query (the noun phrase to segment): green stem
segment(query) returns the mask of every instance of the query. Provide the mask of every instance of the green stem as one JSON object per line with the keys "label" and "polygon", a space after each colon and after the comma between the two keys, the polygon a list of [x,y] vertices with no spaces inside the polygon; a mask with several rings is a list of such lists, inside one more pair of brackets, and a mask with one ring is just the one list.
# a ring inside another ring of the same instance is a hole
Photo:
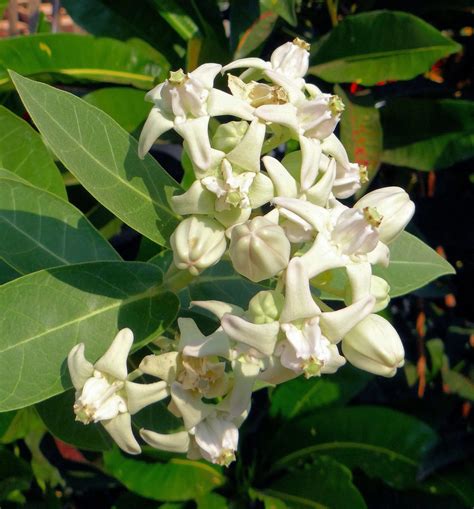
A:
{"label": "green stem", "polygon": [[329,14],[331,21],[333,27],[337,26],[338,22],[338,17],[337,13],[338,7],[338,0],[326,0],[326,2]]}
{"label": "green stem", "polygon": [[189,271],[181,270],[177,268],[173,263],[164,276],[163,287],[167,290],[177,293],[184,288],[185,288],[196,278]]}

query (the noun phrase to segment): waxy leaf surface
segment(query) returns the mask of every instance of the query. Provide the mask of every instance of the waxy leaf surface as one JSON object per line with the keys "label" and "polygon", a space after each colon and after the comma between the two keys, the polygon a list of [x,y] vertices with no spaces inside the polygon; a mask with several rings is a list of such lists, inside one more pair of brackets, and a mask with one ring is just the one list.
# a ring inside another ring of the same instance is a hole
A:
{"label": "waxy leaf surface", "polygon": [[172,293],[161,290],[162,273],[156,266],[135,262],[99,262],[64,266],[41,271],[19,278],[0,287],[0,304],[2,311],[2,320],[0,324],[0,372],[4,373],[0,381],[0,412],[30,405],[61,393],[71,387],[66,361],[68,353],[74,345],[83,341],[87,358],[93,363],[105,352],[120,328],[130,327],[135,335],[134,347],[138,348],[163,332],[175,318],[179,306],[177,298]]}
{"label": "waxy leaf surface", "polygon": [[159,244],[166,245],[178,221],[168,202],[169,197],[178,189],[178,185],[149,154],[142,160],[138,157],[138,142],[105,113],[75,96],[42,83],[36,82],[12,73],[12,77],[23,101],[38,128],[65,166],[97,200],[128,225]]}

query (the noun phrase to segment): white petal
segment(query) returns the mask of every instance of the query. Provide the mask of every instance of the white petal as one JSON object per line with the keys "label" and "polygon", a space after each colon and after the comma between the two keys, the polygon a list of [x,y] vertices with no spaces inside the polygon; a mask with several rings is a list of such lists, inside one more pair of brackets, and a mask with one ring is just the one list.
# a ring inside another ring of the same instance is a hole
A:
{"label": "white petal", "polygon": [[205,63],[196,68],[195,70],[189,73],[189,77],[196,79],[202,84],[204,88],[211,89],[215,78],[222,68],[221,64],[211,63]]}
{"label": "white petal", "polygon": [[213,314],[221,320],[224,315],[228,313],[239,316],[241,316],[244,314],[244,310],[238,306],[219,301],[213,300],[206,301],[192,301],[190,306],[197,306],[207,310]]}
{"label": "white petal", "polygon": [[142,130],[140,135],[138,151],[139,157],[143,159],[154,143],[161,135],[172,128],[174,124],[169,118],[165,117],[159,108],[153,107],[150,112]]}
{"label": "white petal", "polygon": [[362,262],[360,263],[351,263],[346,266],[346,270],[349,280],[351,288],[351,302],[356,302],[370,294],[372,270],[369,262]]}
{"label": "white petal", "polygon": [[190,443],[189,433],[186,431],[168,434],[161,434],[151,431],[152,430],[141,429],[139,433],[143,440],[148,444],[157,449],[177,453],[184,453],[188,451]]}
{"label": "white petal", "polygon": [[266,324],[254,324],[238,316],[227,314],[222,319],[221,323],[224,330],[232,340],[240,342],[252,347],[266,355],[270,355],[273,353],[279,330],[279,323],[275,322]]}
{"label": "white petal", "polygon": [[266,129],[265,125],[261,122],[255,119],[250,125],[240,143],[230,152],[226,155],[226,159],[239,168],[246,171],[256,172],[260,172],[260,157]]}
{"label": "white petal", "polygon": [[214,116],[229,115],[250,121],[255,118],[254,111],[255,110],[250,104],[243,100],[232,95],[216,89],[212,89],[210,92],[207,104],[207,108],[209,115]]}
{"label": "white petal", "polygon": [[321,312],[319,308],[313,300],[310,289],[308,276],[304,264],[300,258],[296,257],[291,260],[288,266],[286,274],[285,303],[280,318],[280,323],[289,323],[296,320],[318,316]]}
{"label": "white petal", "polygon": [[328,211],[322,207],[313,204],[307,201],[293,198],[277,197],[273,201],[276,206],[286,209],[302,218],[305,221],[311,225],[315,230],[320,232],[326,230],[329,216]]}
{"label": "white petal", "polygon": [[197,118],[187,120],[181,123],[175,123],[174,130],[185,140],[187,152],[193,163],[199,170],[204,171],[208,170],[211,165],[212,160],[211,155],[211,148],[208,131],[209,116],[202,116]]}
{"label": "white petal", "polygon": [[110,346],[104,354],[94,365],[95,369],[107,373],[120,380],[124,380],[127,376],[127,359],[134,340],[133,332],[129,328],[124,328],[118,332]]}
{"label": "white petal", "polygon": [[297,117],[297,110],[291,103],[280,105],[265,105],[258,107],[255,111],[255,116],[267,122],[275,123],[289,128],[296,132],[298,132],[299,125]]}
{"label": "white petal", "polygon": [[297,182],[283,165],[280,161],[270,156],[264,156],[262,161],[273,183],[276,196],[282,196],[296,198],[298,194]]}
{"label": "white petal", "polygon": [[230,414],[231,418],[239,416],[245,411],[249,409],[253,387],[257,376],[260,370],[260,365],[236,361],[233,363],[234,383],[229,402],[230,404]]}
{"label": "white petal", "polygon": [[295,378],[298,374],[282,365],[280,358],[274,355],[275,356],[269,357],[264,371],[259,374],[257,378],[260,380],[267,382],[271,384],[279,384]]}
{"label": "white petal", "polygon": [[138,454],[142,451],[132,432],[131,417],[128,412],[120,414],[115,418],[108,421],[101,421],[101,423],[112,438],[122,450],[130,454]]}
{"label": "white petal", "polygon": [[129,412],[132,415],[136,413],[146,406],[166,398],[169,394],[168,384],[164,381],[148,384],[142,384],[126,381],[125,384],[125,388],[127,396],[127,404]]}
{"label": "white petal", "polygon": [[337,311],[327,312],[322,314],[320,320],[320,324],[323,334],[333,343],[337,343],[352,329],[372,312],[375,302],[375,298],[369,295],[359,301]]}
{"label": "white petal", "polygon": [[256,174],[248,194],[252,208],[257,208],[271,201],[274,195],[274,188],[271,179],[264,174],[260,172]]}
{"label": "white petal", "polygon": [[336,174],[336,163],[334,159],[331,159],[329,165],[327,169],[315,185],[310,188],[306,193],[307,198],[310,202],[323,207],[326,207],[328,201],[332,191],[335,180]]}
{"label": "white petal", "polygon": [[214,212],[215,196],[202,185],[200,180],[196,180],[185,193],[171,197],[171,204],[173,209],[176,213],[181,215],[198,214],[208,215]]}
{"label": "white petal", "polygon": [[94,368],[92,364],[85,359],[84,352],[85,345],[81,342],[73,347],[68,356],[68,368],[72,383],[76,390],[80,390],[84,385],[88,378],[92,376]]}
{"label": "white petal", "polygon": [[175,382],[171,387],[171,394],[173,403],[175,404],[183,419],[185,428],[188,430],[194,427],[211,413],[215,410],[213,405],[207,405],[202,402],[200,398],[195,396],[189,391],[184,390],[181,385]]}
{"label": "white petal", "polygon": [[147,374],[154,376],[163,380],[169,384],[173,383],[176,379],[178,366],[178,360],[179,352],[169,352],[158,355],[149,355],[144,357],[139,366],[139,370]]}
{"label": "white petal", "polygon": [[180,332],[180,340],[178,346],[178,350],[182,351],[185,346],[192,346],[199,345],[203,344],[206,340],[206,336],[202,333],[192,318],[178,318],[178,325]]}
{"label": "white petal", "polygon": [[287,77],[278,72],[271,70],[267,70],[264,74],[274,83],[284,88],[287,92],[289,96],[290,102],[294,104],[305,100],[305,96],[301,90],[301,86],[302,81],[298,80],[294,80]]}
{"label": "white petal", "polygon": [[334,373],[342,366],[346,363],[346,359],[340,355],[338,349],[336,345],[329,345],[328,348],[330,352],[330,359],[324,363],[324,365],[321,370],[321,373],[326,374],[330,374]]}
{"label": "white petal", "polygon": [[319,169],[319,164],[322,151],[320,142],[317,140],[307,138],[304,136],[300,136],[299,139],[302,154],[301,173],[300,179],[301,187],[303,191],[308,189],[315,183]]}
{"label": "white petal", "polygon": [[390,251],[387,245],[382,242],[378,242],[374,250],[368,253],[367,256],[368,261],[372,264],[378,264],[386,268],[389,264],[390,258]]}
{"label": "white petal", "polygon": [[310,279],[328,270],[345,266],[348,262],[347,257],[339,255],[334,247],[323,234],[318,234],[313,245],[301,258],[304,264]]}
{"label": "white petal", "polygon": [[219,356],[219,357],[228,358],[230,357],[230,345],[228,337],[220,327],[212,334],[206,338],[204,342],[200,343],[188,344],[183,347],[183,354],[194,357]]}
{"label": "white petal", "polygon": [[269,69],[271,66],[270,62],[267,62],[259,58],[251,57],[247,58],[244,58],[236,60],[228,64],[222,68],[222,72],[227,72],[230,70],[238,68],[244,68],[265,69]]}

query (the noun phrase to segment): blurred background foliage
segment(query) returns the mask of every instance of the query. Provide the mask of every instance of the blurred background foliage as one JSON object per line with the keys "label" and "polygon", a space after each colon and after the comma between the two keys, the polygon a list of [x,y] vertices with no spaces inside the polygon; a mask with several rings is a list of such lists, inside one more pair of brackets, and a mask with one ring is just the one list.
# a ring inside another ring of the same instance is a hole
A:
{"label": "blurred background foliage", "polygon": [[[394,184],[407,189],[418,208],[409,230],[428,243],[455,266],[458,274],[431,283],[410,295],[401,290],[385,312],[401,334],[407,354],[406,367],[390,380],[370,376],[347,366],[334,376],[308,380],[297,379],[279,387],[256,392],[251,416],[242,429],[238,461],[227,470],[149,450],[139,459],[121,455],[97,429],[85,430],[72,422],[70,392],[24,410],[0,414],[0,507],[92,507],[185,509],[264,508],[397,508],[404,504],[411,508],[474,507],[474,443],[472,402],[474,398],[473,246],[472,216],[474,135],[473,83],[474,13],[472,3],[465,0],[233,0],[229,2],[210,0],[66,0],[50,2],[0,0],[0,12],[5,16],[0,25],[0,164],[36,186],[65,198],[78,207],[126,259],[150,260],[164,266],[169,255],[128,227],[96,201],[57,160],[32,126],[7,73],[7,68],[66,89],[106,112],[136,138],[151,106],[143,101],[145,92],[167,77],[168,70],[182,67],[189,71],[207,61],[223,63],[246,56],[268,57],[275,47],[298,36],[311,43],[310,80],[327,92],[336,91],[347,105],[338,132],[353,161],[369,165],[370,189]],[[223,262],[211,270],[215,280],[194,282],[180,297],[183,303],[207,296],[210,286],[245,305],[256,286],[232,274],[230,267]],[[183,178],[179,140],[170,134],[152,149],[153,156],[178,180]],[[0,258],[0,281],[7,282],[20,274]],[[208,317],[194,315],[205,330],[216,326]],[[429,260],[420,251],[418,277]]]}

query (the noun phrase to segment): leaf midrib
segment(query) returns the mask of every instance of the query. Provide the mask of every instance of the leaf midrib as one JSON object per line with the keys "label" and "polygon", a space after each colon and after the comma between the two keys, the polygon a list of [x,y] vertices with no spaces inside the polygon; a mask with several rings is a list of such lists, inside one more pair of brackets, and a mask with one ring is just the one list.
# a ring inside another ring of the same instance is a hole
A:
{"label": "leaf midrib", "polygon": [[281,458],[275,462],[272,471],[276,470],[278,467],[282,467],[289,463],[294,461],[299,458],[306,456],[314,452],[335,449],[356,449],[380,453],[384,455],[389,456],[416,468],[418,464],[416,461],[395,451],[377,445],[353,442],[336,441],[311,446],[300,449]]}
{"label": "leaf midrib", "polygon": [[416,53],[429,52],[441,49],[452,48],[454,53],[455,46],[450,43],[444,45],[426,46],[419,48],[413,48],[402,50],[394,50],[365,53],[360,55],[350,55],[332,60],[328,60],[321,63],[317,63],[310,66],[310,71],[317,69],[323,69],[329,67],[335,66],[349,62],[350,63],[364,62],[365,60],[376,59],[399,55],[402,59],[406,53]]}
{"label": "leaf midrib", "polygon": [[284,492],[282,492],[271,488],[265,490],[265,494],[284,500],[291,502],[295,502],[308,507],[316,509],[330,509],[329,506],[324,505],[314,501],[298,496]]}
{"label": "leaf midrib", "polygon": [[111,304],[95,310],[94,311],[80,316],[72,320],[60,324],[54,327],[48,329],[39,334],[34,335],[14,344],[9,346],[5,349],[0,351],[0,355],[5,353],[17,347],[20,347],[30,342],[38,339],[44,336],[70,326],[97,315],[111,310],[115,308],[124,306],[143,299],[148,299],[162,292],[161,285],[150,288],[143,292],[135,295],[123,300],[118,300]]}

